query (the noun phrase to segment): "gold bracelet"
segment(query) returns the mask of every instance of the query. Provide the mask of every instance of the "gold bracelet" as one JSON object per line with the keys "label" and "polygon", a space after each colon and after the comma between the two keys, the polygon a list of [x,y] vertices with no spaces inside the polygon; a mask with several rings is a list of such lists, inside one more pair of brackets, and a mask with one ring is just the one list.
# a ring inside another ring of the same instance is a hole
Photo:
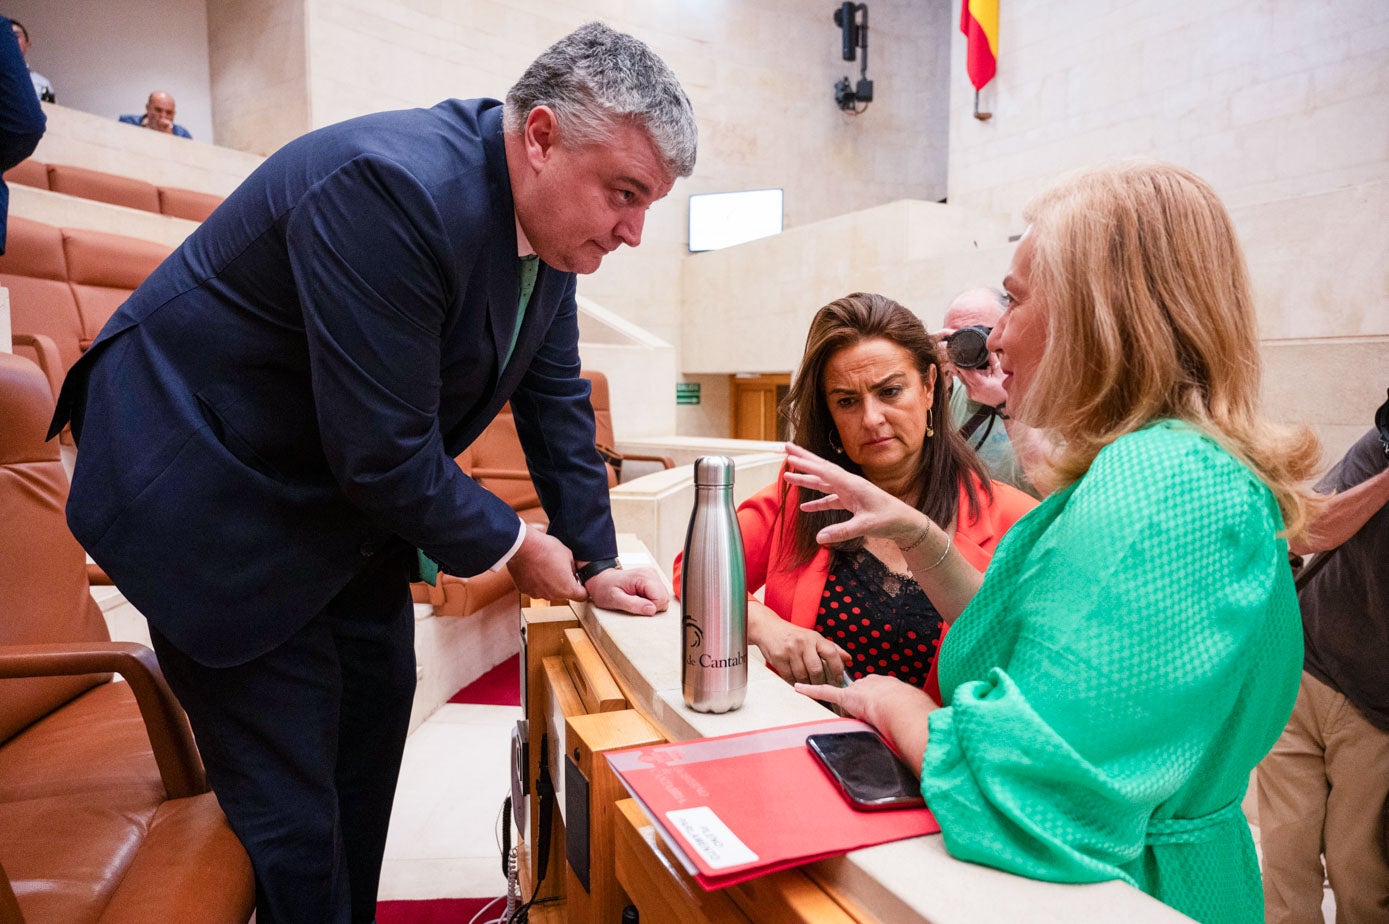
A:
{"label": "gold bracelet", "polygon": [[918,536],[908,545],[904,547],[899,545],[898,547],[900,552],[905,553],[915,548],[923,542],[929,533],[932,521],[927,517],[927,524],[922,529]]}
{"label": "gold bracelet", "polygon": [[953,540],[953,535],[947,532],[947,542],[939,558],[934,563],[923,570],[924,571],[932,570],[941,565],[950,552]]}

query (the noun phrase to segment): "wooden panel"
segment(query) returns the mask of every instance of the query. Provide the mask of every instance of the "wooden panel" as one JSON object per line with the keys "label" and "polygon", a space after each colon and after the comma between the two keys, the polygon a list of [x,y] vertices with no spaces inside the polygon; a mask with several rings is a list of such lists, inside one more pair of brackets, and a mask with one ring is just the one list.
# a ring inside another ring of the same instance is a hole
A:
{"label": "wooden panel", "polygon": [[521,630],[525,672],[522,690],[522,707],[529,717],[531,710],[530,706],[533,701],[539,706],[540,714],[544,713],[543,698],[544,676],[541,664],[544,658],[562,655],[564,631],[578,626],[578,619],[568,606],[556,606],[523,609]]}
{"label": "wooden panel", "polygon": [[616,803],[614,821],[615,872],[621,885],[637,906],[642,921],[671,922],[687,922],[693,924],[742,924],[763,918],[747,916],[731,901],[725,892],[707,892],[686,873],[679,861],[672,856],[635,800],[625,799]]}
{"label": "wooden panel", "polygon": [[582,628],[565,629],[562,649],[563,658],[578,695],[583,703],[583,713],[587,714],[619,711],[627,708],[627,702],[621,691],[590,638]]}
{"label": "wooden panel", "polygon": [[[621,910],[631,901],[614,874],[614,840],[616,803],[628,794],[602,755],[605,751],[665,741],[652,724],[632,709],[614,712],[574,716],[569,719],[566,740],[567,751],[589,783],[589,856],[590,890],[586,892],[571,870],[566,869],[567,920],[573,924],[604,924],[620,920]],[[646,920],[663,920],[657,916]]]}
{"label": "wooden panel", "polygon": [[[547,690],[551,705],[544,720],[550,739],[563,747],[567,739],[567,719],[583,715],[583,705],[562,657],[556,656],[543,659],[543,668],[546,678]],[[562,772],[562,765],[556,760],[551,765],[552,776]]]}
{"label": "wooden panel", "polygon": [[[533,889],[539,829],[539,798],[537,786],[542,758],[542,737],[546,732],[551,704],[543,661],[550,656],[559,659],[562,651],[564,631],[577,625],[576,617],[568,607],[548,607],[523,610],[521,620],[523,679],[522,688],[523,706],[528,724],[528,773],[529,791],[525,831],[519,837],[518,864],[524,896],[528,897]],[[563,866],[563,825],[560,813],[555,810],[551,829],[549,870],[542,884],[541,898],[559,898],[563,893],[564,876],[559,873]]]}
{"label": "wooden panel", "polygon": [[874,916],[856,917],[848,912],[819,886],[798,869],[791,869],[759,877],[731,887],[726,890],[732,901],[757,920],[777,924],[855,924],[861,920],[878,921]]}

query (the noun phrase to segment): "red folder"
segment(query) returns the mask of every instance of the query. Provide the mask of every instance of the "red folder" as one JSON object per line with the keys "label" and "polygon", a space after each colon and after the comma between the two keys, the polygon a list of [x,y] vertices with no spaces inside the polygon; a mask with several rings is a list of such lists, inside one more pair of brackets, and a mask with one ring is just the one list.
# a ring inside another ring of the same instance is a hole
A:
{"label": "red folder", "polygon": [[707,891],[722,888],[760,875],[880,843],[939,832],[939,825],[925,807],[862,812],[853,808],[805,745],[808,735],[868,729],[866,724],[853,719],[836,718],[731,735],[608,752],[610,765],[688,871]]}

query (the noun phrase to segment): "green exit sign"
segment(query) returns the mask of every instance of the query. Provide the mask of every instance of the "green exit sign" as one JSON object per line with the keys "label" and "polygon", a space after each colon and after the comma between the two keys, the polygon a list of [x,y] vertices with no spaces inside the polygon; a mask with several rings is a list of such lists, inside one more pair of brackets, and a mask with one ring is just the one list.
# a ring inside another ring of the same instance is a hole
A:
{"label": "green exit sign", "polygon": [[682,382],[676,383],[676,397],[677,405],[700,405],[700,383]]}

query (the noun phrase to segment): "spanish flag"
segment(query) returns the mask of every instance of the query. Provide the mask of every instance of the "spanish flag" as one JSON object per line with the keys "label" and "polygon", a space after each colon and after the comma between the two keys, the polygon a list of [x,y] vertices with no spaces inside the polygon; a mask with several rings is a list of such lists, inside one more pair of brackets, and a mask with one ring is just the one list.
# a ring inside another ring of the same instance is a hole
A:
{"label": "spanish flag", "polygon": [[995,75],[996,69],[998,38],[998,0],[962,0],[961,31],[967,36],[967,71],[971,82],[977,91],[983,88]]}

